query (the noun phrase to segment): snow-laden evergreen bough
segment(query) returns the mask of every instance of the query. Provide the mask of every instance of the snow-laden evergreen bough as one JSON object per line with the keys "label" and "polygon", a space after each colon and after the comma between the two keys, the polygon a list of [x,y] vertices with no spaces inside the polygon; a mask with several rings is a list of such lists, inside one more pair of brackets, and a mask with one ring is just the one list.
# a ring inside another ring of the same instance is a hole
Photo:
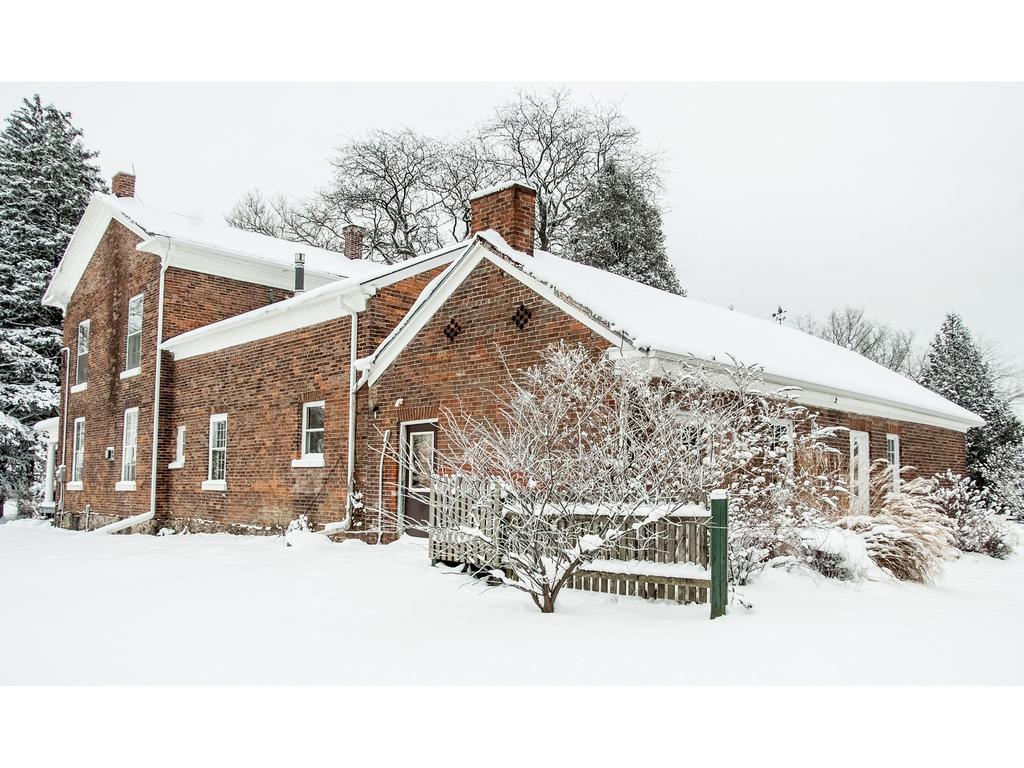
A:
{"label": "snow-laden evergreen bough", "polygon": [[[475,548],[495,582],[527,593],[541,612],[553,612],[560,590],[591,561],[613,557],[617,547],[648,545],[659,520],[687,514],[694,504],[704,505],[709,492],[722,487],[730,490],[730,568],[733,581],[742,583],[772,558],[801,552],[801,528],[812,525],[822,509],[837,506],[842,490],[831,474],[818,471],[834,451],[823,442],[829,431],[818,429],[811,414],[788,399],[791,393],[766,389],[758,370],[740,365],[712,369],[694,364],[665,368],[646,359],[616,359],[563,343],[546,349],[538,366],[509,375],[509,384],[491,395],[499,405],[498,418],[483,418],[461,407],[443,413],[435,462],[437,487],[455,483],[475,491],[454,524],[441,517],[426,526],[432,536]],[[796,468],[793,461],[797,452],[821,458]],[[379,508],[381,518],[394,520],[395,514]]]}

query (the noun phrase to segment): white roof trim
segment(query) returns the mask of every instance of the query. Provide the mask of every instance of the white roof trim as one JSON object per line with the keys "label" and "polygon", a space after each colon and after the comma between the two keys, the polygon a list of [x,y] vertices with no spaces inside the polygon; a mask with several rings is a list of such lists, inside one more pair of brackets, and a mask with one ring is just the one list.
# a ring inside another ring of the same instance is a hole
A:
{"label": "white roof trim", "polygon": [[[500,247],[491,243],[484,231],[471,248],[439,278],[430,295],[413,307],[389,338],[384,341],[373,354],[358,363],[364,373],[358,385],[366,383],[373,385],[483,259],[487,259],[507,273],[545,298],[607,340],[623,354],[637,354],[630,340],[614,331],[588,310],[565,299],[550,287],[523,271],[519,266],[500,254]],[[963,420],[839,389],[825,389],[811,382],[796,380],[766,373],[762,376],[767,383],[801,390],[798,401],[810,407],[828,408],[848,413],[930,425],[963,433],[985,422],[979,418],[975,421]],[[647,353],[650,357],[666,362],[710,363],[724,365],[721,361],[707,361],[654,350]]]}
{"label": "white roof trim", "polygon": [[484,238],[478,237],[462,257],[451,265],[428,290],[430,294],[413,306],[389,337],[368,357],[357,362],[364,374],[358,386],[368,382],[372,386],[395,360],[401,352],[434,316],[481,261],[487,260],[528,287],[608,341],[610,345],[626,349],[633,349],[626,339],[613,331],[577,306],[567,301],[546,285],[528,275],[500,255],[495,254],[490,244]]}
{"label": "white roof trim", "polygon": [[44,305],[65,309],[95,250],[98,246],[111,220],[116,220],[143,240],[150,235],[112,206],[99,195],[93,195],[75,230],[43,296],[42,301]]}
{"label": "white roof trim", "polygon": [[[161,348],[172,353],[176,359],[185,359],[277,335],[365,310],[367,302],[378,290],[408,277],[434,268],[455,259],[459,249],[468,245],[462,241],[426,255],[394,265],[386,265],[364,277],[335,280],[287,299],[184,333],[163,342]],[[176,266],[178,257],[176,253],[173,257]]]}

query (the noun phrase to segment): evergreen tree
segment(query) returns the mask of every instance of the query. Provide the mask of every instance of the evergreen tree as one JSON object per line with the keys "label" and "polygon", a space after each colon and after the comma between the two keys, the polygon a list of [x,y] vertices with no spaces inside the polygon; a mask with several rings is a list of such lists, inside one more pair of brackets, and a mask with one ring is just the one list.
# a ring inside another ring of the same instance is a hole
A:
{"label": "evergreen tree", "polygon": [[93,192],[106,189],[94,160],[97,153],[84,149],[81,130],[73,126],[70,115],[42,102],[37,94],[11,113],[0,136],[0,411],[27,424],[53,414],[58,402],[58,357],[61,344],[59,310],[42,306],[41,298],[55,268]]}
{"label": "evergreen tree", "polygon": [[998,396],[990,369],[966,326],[957,314],[951,313],[945,319],[929,348],[921,377],[921,383],[951,401],[977,414],[986,420],[986,426],[969,430],[967,434],[967,465],[970,472],[978,477],[996,449],[1002,446],[1018,443],[1024,438],[1024,426],[1013,413],[1009,405]]}
{"label": "evergreen tree", "polygon": [[575,225],[570,235],[565,254],[569,258],[676,294],[685,295],[674,269],[667,259],[660,211],[631,174],[619,170],[614,162],[608,161],[596,175],[582,199]]}

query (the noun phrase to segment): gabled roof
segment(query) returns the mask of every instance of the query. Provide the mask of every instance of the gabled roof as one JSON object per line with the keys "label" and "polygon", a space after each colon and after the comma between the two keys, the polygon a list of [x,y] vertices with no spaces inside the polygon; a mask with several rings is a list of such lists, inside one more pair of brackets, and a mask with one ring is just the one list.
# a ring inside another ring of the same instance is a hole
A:
{"label": "gabled roof", "polygon": [[734,362],[763,367],[765,381],[782,386],[794,386],[803,389],[802,401],[810,405],[929,424],[962,431],[985,423],[981,418],[911,380],[846,349],[791,328],[703,302],[662,291],[611,273],[564,259],[539,250],[530,255],[511,248],[496,232],[479,233],[476,242],[489,247],[472,247],[435,280],[395,330],[372,355],[358,362],[364,373],[361,383],[375,381],[483,258],[488,259],[625,350],[641,352],[665,360],[701,361],[729,366]]}
{"label": "gabled roof", "polygon": [[65,308],[111,220],[117,220],[142,239],[137,250],[163,255],[172,252],[177,267],[284,288],[293,287],[294,253],[304,252],[307,285],[315,287],[340,278],[354,277],[374,270],[378,265],[368,262],[350,260],[340,253],[251,232],[150,206],[135,197],[121,197],[98,193],[93,196],[58,266],[43,298],[43,304]]}
{"label": "gabled roof", "polygon": [[176,359],[185,359],[309,326],[364,310],[368,299],[380,289],[406,278],[448,263],[458,258],[471,243],[463,241],[393,265],[366,263],[368,268],[356,277],[340,279],[281,301],[198,328],[164,341],[160,348],[172,353]]}

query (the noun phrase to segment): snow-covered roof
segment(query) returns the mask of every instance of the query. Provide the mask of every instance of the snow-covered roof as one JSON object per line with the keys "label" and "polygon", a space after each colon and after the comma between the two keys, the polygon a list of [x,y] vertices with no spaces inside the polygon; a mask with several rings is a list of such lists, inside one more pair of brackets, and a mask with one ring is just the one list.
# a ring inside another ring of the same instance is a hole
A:
{"label": "snow-covered roof", "polygon": [[[599,332],[595,322],[633,348],[663,359],[686,359],[729,365],[735,362],[763,367],[765,379],[774,384],[803,388],[803,401],[816,406],[938,425],[962,430],[985,423],[981,418],[915,382],[856,353],[791,328],[697,300],[669,293],[608,272],[570,261],[539,250],[530,255],[511,248],[495,231],[483,231],[476,236],[498,255],[493,261],[506,270],[510,261],[525,281],[562,302],[562,306]],[[373,354],[359,362],[367,380],[373,383],[476,264],[470,260],[480,249],[468,249],[458,262],[453,263],[426,291],[391,335]]]}
{"label": "snow-covered roof", "polygon": [[340,278],[356,277],[374,271],[379,265],[368,261],[348,259],[340,253],[238,229],[224,223],[214,222],[148,205],[138,198],[96,193],[92,198],[56,270],[43,299],[44,304],[65,308],[110,221],[117,220],[142,239],[137,249],[153,253],[174,252],[177,267],[285,288],[291,288],[295,253],[302,252],[305,256],[305,272],[308,286],[315,287]]}
{"label": "snow-covered roof", "polygon": [[345,277],[352,277],[373,270],[377,265],[372,262],[349,259],[340,253],[299,243],[239,229],[224,223],[211,222],[189,215],[160,209],[146,204],[136,197],[117,197],[113,195],[101,195],[106,201],[152,236],[166,236],[183,243],[191,243],[214,249],[278,263],[290,269],[294,267],[294,257],[297,252],[305,253],[305,270]]}
{"label": "snow-covered roof", "polygon": [[446,246],[435,251],[394,264],[366,263],[368,268],[356,277],[341,279],[291,297],[193,330],[164,341],[160,348],[172,352],[177,359],[185,359],[298,329],[363,310],[367,299],[379,289],[403,279],[451,262],[459,257],[470,244],[469,240]]}

